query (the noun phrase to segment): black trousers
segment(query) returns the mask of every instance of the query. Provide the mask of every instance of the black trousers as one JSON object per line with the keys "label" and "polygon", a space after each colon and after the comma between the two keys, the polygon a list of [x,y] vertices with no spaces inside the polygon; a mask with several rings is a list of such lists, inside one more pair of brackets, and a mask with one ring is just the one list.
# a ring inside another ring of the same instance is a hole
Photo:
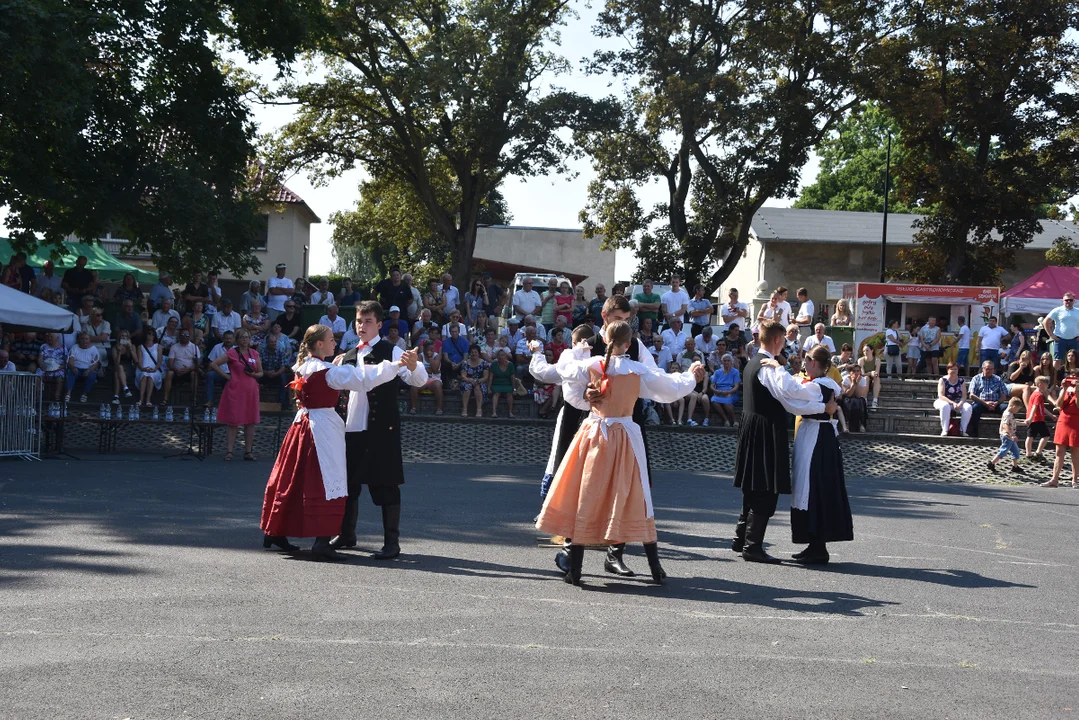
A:
{"label": "black trousers", "polygon": [[[381,507],[401,504],[401,493],[399,485],[369,485],[369,493],[372,499],[374,505]],[[358,499],[362,492],[363,484],[356,484],[350,491],[349,499]]]}
{"label": "black trousers", "polygon": [[971,437],[979,437],[980,422],[983,415],[991,415],[1002,416],[1003,412],[1006,407],[1006,402],[999,405],[996,410],[990,410],[980,403],[974,401],[970,420],[967,431]]}
{"label": "black trousers", "polygon": [[773,516],[777,507],[778,501],[778,494],[765,491],[743,490],[743,500],[741,513],[739,517],[739,522],[746,522],[750,510],[756,515],[769,518]]}

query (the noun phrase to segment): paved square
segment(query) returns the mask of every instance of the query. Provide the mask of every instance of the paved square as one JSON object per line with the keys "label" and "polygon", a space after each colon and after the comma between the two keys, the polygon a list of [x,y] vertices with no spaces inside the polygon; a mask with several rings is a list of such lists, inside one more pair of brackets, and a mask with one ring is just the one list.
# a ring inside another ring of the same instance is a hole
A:
{"label": "paved square", "polygon": [[[585,590],[563,584],[529,520],[537,511],[539,466],[407,465],[401,559],[380,565],[358,552],[349,564],[314,563],[263,550],[257,523],[269,463],[132,459],[2,463],[0,473],[0,718],[591,718],[740,717],[1055,718],[1079,716],[1079,561],[1079,491],[875,479],[848,481],[857,541],[830,546],[834,564],[824,569],[748,565],[726,549],[740,497],[724,477],[658,472],[654,489],[662,554],[670,579],[663,588],[603,575],[599,552],[585,555]],[[361,507],[361,545],[375,550],[381,543],[377,511],[364,496]],[[774,553],[791,554],[784,498],[768,537]],[[639,546],[626,561],[638,572],[648,571]]]}

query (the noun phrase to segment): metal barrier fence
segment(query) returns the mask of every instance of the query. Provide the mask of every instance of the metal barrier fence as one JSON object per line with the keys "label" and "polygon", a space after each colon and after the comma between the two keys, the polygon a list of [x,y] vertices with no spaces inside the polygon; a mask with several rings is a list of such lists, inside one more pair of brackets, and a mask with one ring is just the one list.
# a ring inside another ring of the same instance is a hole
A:
{"label": "metal barrier fence", "polygon": [[42,379],[33,373],[16,373],[0,373],[0,457],[13,456],[40,461],[41,437]]}

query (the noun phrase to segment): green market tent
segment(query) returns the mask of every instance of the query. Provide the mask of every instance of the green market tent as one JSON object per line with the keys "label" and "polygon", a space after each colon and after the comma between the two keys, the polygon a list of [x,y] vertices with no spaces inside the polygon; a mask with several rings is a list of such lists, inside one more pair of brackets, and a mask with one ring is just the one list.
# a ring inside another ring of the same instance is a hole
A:
{"label": "green market tent", "polygon": [[[56,274],[62,276],[64,271],[75,266],[76,258],[81,255],[87,257],[87,269],[98,271],[100,280],[111,281],[120,281],[126,273],[131,273],[139,283],[155,283],[158,279],[157,274],[135,267],[109,254],[101,245],[78,242],[65,242],[63,246],[63,255],[58,259],[53,260]],[[36,269],[41,268],[44,263],[52,258],[48,247],[39,247],[35,253],[28,255],[27,264]],[[0,258],[6,264],[14,253],[8,239],[0,237]]]}

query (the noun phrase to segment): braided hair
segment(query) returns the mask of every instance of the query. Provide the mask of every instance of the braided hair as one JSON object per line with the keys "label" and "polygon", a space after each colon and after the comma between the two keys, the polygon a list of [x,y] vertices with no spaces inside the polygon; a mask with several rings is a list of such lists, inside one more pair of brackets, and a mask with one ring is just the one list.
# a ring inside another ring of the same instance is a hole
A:
{"label": "braided hair", "polygon": [[293,369],[298,370],[312,355],[312,351],[316,343],[324,339],[327,334],[332,335],[332,329],[325,325],[317,324],[311,326],[307,329],[303,338],[298,347],[297,359]]}

